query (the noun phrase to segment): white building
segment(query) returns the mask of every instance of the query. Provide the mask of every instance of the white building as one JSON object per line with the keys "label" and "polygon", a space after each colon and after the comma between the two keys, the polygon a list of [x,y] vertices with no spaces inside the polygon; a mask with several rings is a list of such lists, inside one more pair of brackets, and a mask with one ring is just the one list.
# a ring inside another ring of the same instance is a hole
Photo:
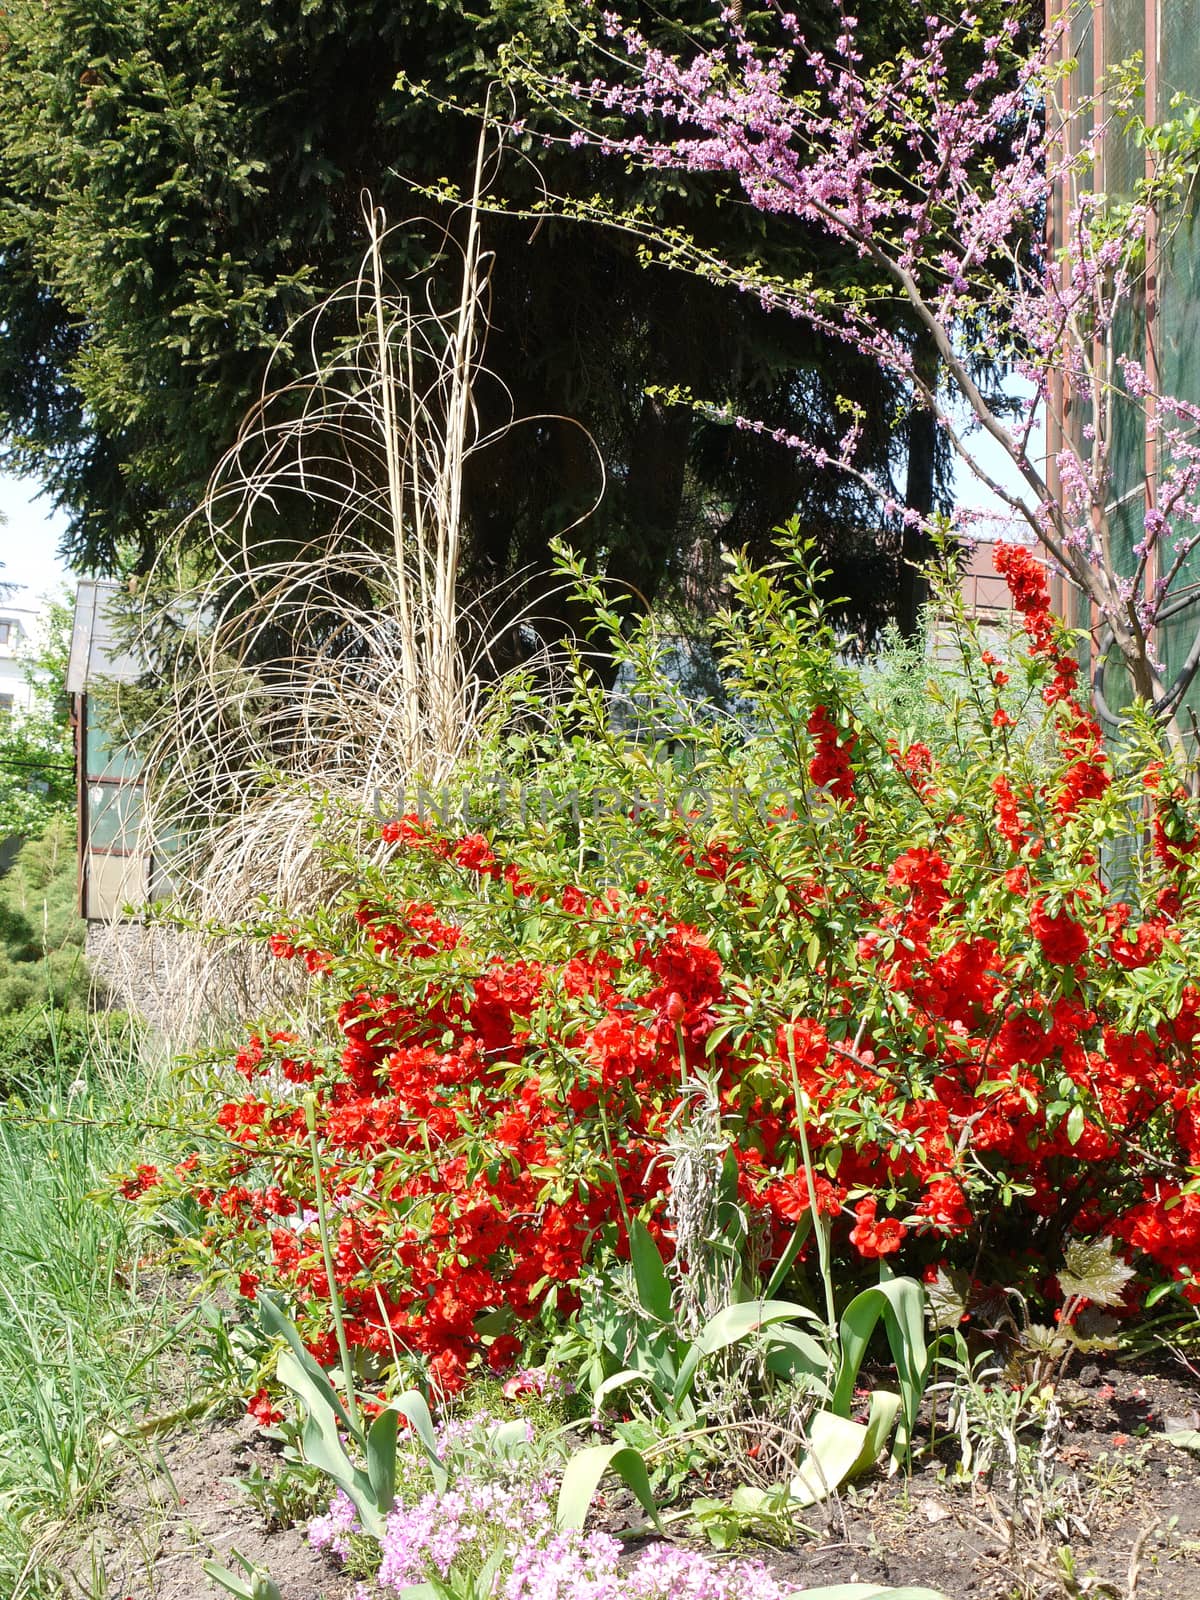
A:
{"label": "white building", "polygon": [[21,657],[26,654],[35,634],[41,610],[15,598],[6,598],[0,591],[0,714],[21,714],[33,708],[34,691],[26,680]]}

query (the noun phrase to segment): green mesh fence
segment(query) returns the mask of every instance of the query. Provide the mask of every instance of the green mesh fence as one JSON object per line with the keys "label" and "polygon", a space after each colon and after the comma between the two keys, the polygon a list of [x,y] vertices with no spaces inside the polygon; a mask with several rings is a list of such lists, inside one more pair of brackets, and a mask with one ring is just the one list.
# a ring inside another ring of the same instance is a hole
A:
{"label": "green mesh fence", "polygon": [[[1186,204],[1162,219],[1159,273],[1159,312],[1155,326],[1155,343],[1162,390],[1200,404],[1200,346],[1196,337],[1200,322],[1200,221],[1194,192]],[[1200,99],[1200,3],[1196,0],[1162,0],[1161,15],[1159,117],[1172,117],[1171,97],[1177,93]],[[1177,670],[1190,651],[1200,624],[1200,551],[1192,552],[1172,590],[1188,604],[1161,627],[1160,647],[1169,671]],[[1187,705],[1200,716],[1200,685],[1194,684],[1187,697]]]}
{"label": "green mesh fence", "polygon": [[[1116,351],[1156,361],[1161,391],[1200,405],[1200,215],[1194,193],[1176,214],[1162,217],[1155,289],[1157,305],[1147,341],[1147,309],[1144,296],[1123,311],[1115,331]],[[1072,46],[1080,67],[1074,77],[1076,96],[1085,98],[1094,87],[1093,41],[1102,38],[1104,74],[1140,56],[1143,68],[1158,79],[1157,102],[1146,110],[1153,121],[1172,116],[1171,97],[1178,93],[1200,100],[1200,0],[1157,0],[1158,42],[1147,38],[1146,0],[1099,0],[1095,6],[1084,6],[1073,23]],[[1113,559],[1120,570],[1131,575],[1138,561],[1133,549],[1142,539],[1147,464],[1143,417],[1138,407],[1127,403],[1116,408],[1112,440],[1113,493],[1110,514]],[[1169,681],[1187,657],[1200,625],[1200,549],[1190,556],[1171,590],[1183,603],[1159,628],[1156,644]],[[1144,152],[1112,126],[1106,139],[1103,162],[1103,186],[1113,198],[1129,198],[1144,169]],[[1103,677],[1106,697],[1115,712],[1128,702],[1132,694],[1123,667],[1111,660]],[[1200,718],[1200,685],[1190,689],[1187,701]],[[1077,411],[1075,426],[1082,429],[1084,419]]]}

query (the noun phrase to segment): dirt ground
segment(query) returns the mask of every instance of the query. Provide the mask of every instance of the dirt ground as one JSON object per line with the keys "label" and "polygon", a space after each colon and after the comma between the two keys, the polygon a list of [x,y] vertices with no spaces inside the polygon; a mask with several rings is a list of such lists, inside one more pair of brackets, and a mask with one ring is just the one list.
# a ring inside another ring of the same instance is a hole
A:
{"label": "dirt ground", "polygon": [[121,1474],[101,1516],[82,1534],[81,1546],[69,1562],[72,1585],[80,1600],[207,1600],[225,1594],[202,1570],[205,1559],[233,1566],[232,1550],[267,1568],[285,1600],[347,1600],[357,1586],[308,1545],[302,1526],[267,1531],[263,1515],[238,1487],[256,1465],[270,1472],[275,1457],[249,1417],[235,1421],[215,1420],[192,1426],[156,1443],[148,1460]]}
{"label": "dirt ground", "polygon": [[[873,1581],[929,1587],[957,1600],[1200,1600],[1200,1457],[1168,1442],[1163,1431],[1200,1427],[1200,1381],[1181,1366],[1168,1363],[1149,1368],[1088,1367],[1059,1387],[1063,1420],[1052,1463],[1063,1475],[1057,1528],[1036,1512],[1014,1519],[1002,1469],[987,1493],[954,1484],[944,1466],[954,1458],[921,1462],[911,1479],[876,1477],[848,1491],[817,1517],[817,1535],[785,1551],[757,1551],[778,1574],[802,1586]],[[267,1567],[285,1600],[348,1600],[357,1586],[308,1546],[300,1527],[266,1532],[262,1514],[234,1484],[258,1467],[270,1471],[271,1448],[249,1420],[205,1422],[158,1443],[152,1466],[119,1478],[101,1517],[86,1531],[70,1564],[79,1600],[202,1600],[219,1592],[201,1570],[205,1558],[228,1562],[232,1548]]]}
{"label": "dirt ground", "polygon": [[1052,1464],[1063,1473],[1060,1526],[1049,1525],[1034,1505],[1016,1519],[1000,1468],[989,1493],[956,1485],[944,1470],[955,1451],[939,1452],[945,1459],[920,1462],[910,1481],[876,1479],[842,1496],[830,1515],[828,1540],[781,1555],[772,1565],[802,1584],[867,1581],[927,1586],[957,1600],[1074,1600],[1075,1595],[1119,1600],[1200,1600],[1200,1458],[1166,1440],[1164,1429],[1194,1428],[1200,1420],[1200,1382],[1182,1368],[1132,1369],[1081,1368],[1082,1381],[1067,1379],[1058,1388],[1064,1418]]}

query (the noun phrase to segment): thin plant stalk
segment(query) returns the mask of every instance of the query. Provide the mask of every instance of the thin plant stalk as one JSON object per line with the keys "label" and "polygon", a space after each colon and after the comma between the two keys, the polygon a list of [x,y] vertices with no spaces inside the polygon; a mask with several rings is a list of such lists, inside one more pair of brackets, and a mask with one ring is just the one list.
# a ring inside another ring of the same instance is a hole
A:
{"label": "thin plant stalk", "polygon": [[318,1227],[330,1296],[331,1311],[340,1357],[346,1392],[346,1410],[352,1427],[361,1433],[352,1363],[344,1325],[329,1233],[321,1160],[316,1131],[316,1097],[308,1093],[304,1098],[305,1115],[312,1161],[318,1218]]}
{"label": "thin plant stalk", "polygon": [[613,1177],[614,1188],[621,1217],[625,1227],[627,1240],[632,1238],[631,1218],[616,1165],[604,1102],[602,1095],[597,1102],[606,1153]]}
{"label": "thin plant stalk", "polygon": [[674,1025],[679,1055],[681,1089],[686,1090],[689,1085],[689,1078],[686,1054],[686,1044],[681,1022],[676,1021]]}
{"label": "thin plant stalk", "polygon": [[815,1177],[806,1128],[807,1110],[807,1099],[800,1086],[796,1058],[794,1033],[791,1027],[786,1030],[788,1056],[803,1165],[817,1245],[819,1268],[823,1286],[828,1327],[832,1330],[837,1326],[828,1236],[825,1222],[819,1211]]}

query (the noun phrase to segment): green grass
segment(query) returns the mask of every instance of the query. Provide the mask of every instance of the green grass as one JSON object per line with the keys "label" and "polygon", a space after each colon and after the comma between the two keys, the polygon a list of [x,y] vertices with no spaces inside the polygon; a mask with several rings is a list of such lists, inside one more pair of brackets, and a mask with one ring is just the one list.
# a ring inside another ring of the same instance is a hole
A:
{"label": "green grass", "polygon": [[140,1125],[155,1097],[158,1076],[139,1061],[137,1047],[127,1034],[107,1041],[98,1035],[82,1063],[64,1058],[0,1106],[0,1593],[12,1600],[38,1600],[63,1593],[55,1569],[64,1538],[97,1506],[124,1451],[112,1435],[131,1432],[160,1398],[160,1357],[179,1329],[181,1307],[164,1274],[140,1269],[139,1257],[153,1245],[134,1207],[105,1198],[108,1175],[139,1160],[143,1146]]}

